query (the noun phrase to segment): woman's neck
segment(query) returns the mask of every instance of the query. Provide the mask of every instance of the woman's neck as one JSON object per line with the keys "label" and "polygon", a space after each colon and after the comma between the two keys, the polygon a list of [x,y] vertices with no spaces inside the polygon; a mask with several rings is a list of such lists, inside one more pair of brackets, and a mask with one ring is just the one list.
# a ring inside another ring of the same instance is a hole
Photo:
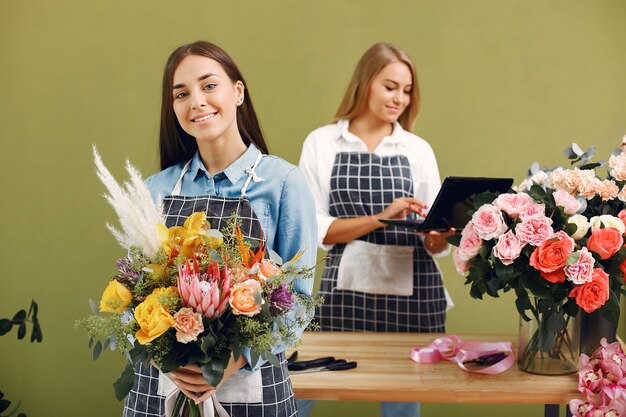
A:
{"label": "woman's neck", "polygon": [[351,120],[348,129],[348,131],[360,138],[366,145],[370,152],[374,151],[384,137],[391,135],[393,131],[393,125],[377,118],[371,117],[367,115],[360,115]]}
{"label": "woman's neck", "polygon": [[208,172],[212,176],[224,170],[244,154],[247,148],[241,136],[237,135],[237,138],[225,138],[208,141],[197,140],[198,147],[201,159]]}

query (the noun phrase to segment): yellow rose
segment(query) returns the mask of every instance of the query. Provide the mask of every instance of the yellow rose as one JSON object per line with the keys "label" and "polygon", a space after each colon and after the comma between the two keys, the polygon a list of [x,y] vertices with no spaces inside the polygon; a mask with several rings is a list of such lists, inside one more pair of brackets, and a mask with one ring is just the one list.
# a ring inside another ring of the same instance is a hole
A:
{"label": "yellow rose", "polygon": [[162,305],[158,300],[158,297],[147,296],[145,301],[139,304],[135,309],[134,317],[140,328],[135,335],[139,343],[145,345],[161,335],[174,325],[174,319]]}
{"label": "yellow rose", "polygon": [[132,299],[132,293],[128,288],[116,280],[109,281],[109,283],[104,292],[100,301],[100,312],[121,313],[129,305]]}

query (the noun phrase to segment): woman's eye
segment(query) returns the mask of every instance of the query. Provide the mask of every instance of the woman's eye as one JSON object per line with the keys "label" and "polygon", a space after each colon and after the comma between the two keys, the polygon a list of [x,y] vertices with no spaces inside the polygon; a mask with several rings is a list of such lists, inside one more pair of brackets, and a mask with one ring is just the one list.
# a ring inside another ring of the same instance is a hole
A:
{"label": "woman's eye", "polygon": [[209,83],[204,86],[204,90],[211,90],[213,89],[218,85],[214,83]]}
{"label": "woman's eye", "polygon": [[404,93],[408,95],[410,95],[411,94],[411,90],[405,90]]}
{"label": "woman's eye", "polygon": [[386,90],[390,92],[394,90],[394,89],[393,87],[385,86]]}
{"label": "woman's eye", "polygon": [[176,98],[174,99],[180,99],[178,100],[185,98],[188,94],[185,92],[180,92],[176,93],[174,97]]}

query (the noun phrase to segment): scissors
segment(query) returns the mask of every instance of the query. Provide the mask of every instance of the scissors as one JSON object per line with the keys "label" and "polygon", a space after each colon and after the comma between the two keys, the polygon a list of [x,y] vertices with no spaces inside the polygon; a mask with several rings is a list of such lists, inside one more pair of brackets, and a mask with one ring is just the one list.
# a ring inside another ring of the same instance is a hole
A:
{"label": "scissors", "polygon": [[289,371],[300,374],[301,373],[309,373],[327,371],[336,371],[352,369],[357,367],[357,362],[348,362],[342,359],[337,360],[333,357],[325,357],[307,361],[296,361],[289,364],[288,367]]}

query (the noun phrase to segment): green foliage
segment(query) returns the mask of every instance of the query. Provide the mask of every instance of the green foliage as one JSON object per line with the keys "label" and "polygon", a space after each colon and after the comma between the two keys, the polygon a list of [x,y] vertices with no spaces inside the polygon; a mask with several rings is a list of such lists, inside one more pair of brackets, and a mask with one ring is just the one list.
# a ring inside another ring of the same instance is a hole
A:
{"label": "green foliage", "polygon": [[[33,299],[27,313],[26,310],[20,310],[14,315],[12,319],[0,319],[0,336],[5,336],[15,325],[18,328],[17,335],[18,340],[22,340],[25,337],[27,329],[27,323],[31,322],[32,328],[30,342],[42,342],[42,333],[38,318],[38,305]],[[17,403],[11,411],[7,411],[12,403],[8,400],[4,399],[4,393],[0,390],[0,413],[8,412],[5,414],[0,415],[0,417],[12,417],[18,410],[21,405],[21,401],[18,401]],[[19,413],[16,417],[26,417],[25,413]]]}

